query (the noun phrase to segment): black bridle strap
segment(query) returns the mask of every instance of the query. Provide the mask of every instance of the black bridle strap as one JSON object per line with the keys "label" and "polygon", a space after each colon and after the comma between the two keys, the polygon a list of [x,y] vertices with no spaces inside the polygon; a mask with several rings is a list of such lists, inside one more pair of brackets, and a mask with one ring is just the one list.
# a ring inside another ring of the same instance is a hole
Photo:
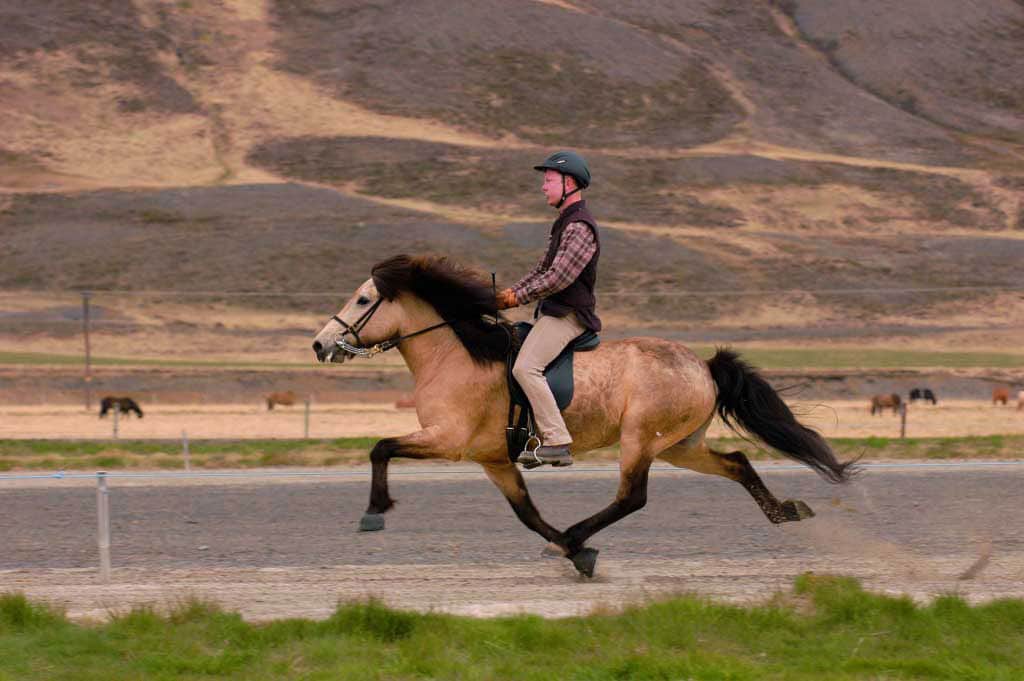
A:
{"label": "black bridle strap", "polygon": [[[358,347],[362,348],[363,344],[358,334],[369,320],[384,299],[379,298],[371,307],[358,318],[354,324],[350,325],[336,315],[332,315],[332,319],[340,324],[345,329],[346,333],[351,333],[356,341]],[[368,349],[368,356],[389,350],[397,346],[403,341],[453,323],[449,321],[444,321],[418,331],[384,341]]]}
{"label": "black bridle strap", "polygon": [[339,323],[344,328],[347,333],[351,333],[356,341],[357,345],[362,346],[362,342],[358,333],[362,329],[372,316],[383,301],[380,297],[376,302],[361,315],[354,324],[350,325],[336,315],[332,315],[332,319]]}

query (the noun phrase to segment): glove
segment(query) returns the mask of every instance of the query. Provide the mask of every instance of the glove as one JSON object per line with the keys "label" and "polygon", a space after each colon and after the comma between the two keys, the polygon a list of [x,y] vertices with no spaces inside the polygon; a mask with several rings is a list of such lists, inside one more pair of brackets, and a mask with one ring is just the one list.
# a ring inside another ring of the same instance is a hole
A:
{"label": "glove", "polygon": [[505,289],[498,292],[496,298],[496,305],[498,310],[502,310],[512,308],[518,305],[514,291],[511,289]]}

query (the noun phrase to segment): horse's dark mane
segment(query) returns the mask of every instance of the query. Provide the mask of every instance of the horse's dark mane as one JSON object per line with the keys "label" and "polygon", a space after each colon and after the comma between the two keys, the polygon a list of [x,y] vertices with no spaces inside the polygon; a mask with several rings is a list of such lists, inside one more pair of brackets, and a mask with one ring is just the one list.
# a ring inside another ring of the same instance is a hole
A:
{"label": "horse's dark mane", "polygon": [[475,271],[441,256],[419,256],[397,255],[375,265],[370,272],[378,292],[385,300],[392,300],[405,290],[432,305],[441,317],[448,322],[473,359],[479,363],[504,361],[508,352],[511,336],[508,323],[502,319],[496,324],[494,318],[497,314],[495,295],[491,284]]}

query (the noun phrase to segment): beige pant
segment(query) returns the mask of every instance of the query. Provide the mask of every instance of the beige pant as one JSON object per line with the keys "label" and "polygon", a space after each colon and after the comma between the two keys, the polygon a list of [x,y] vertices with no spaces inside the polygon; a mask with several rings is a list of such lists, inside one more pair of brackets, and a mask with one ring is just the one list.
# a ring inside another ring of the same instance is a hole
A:
{"label": "beige pant", "polygon": [[562,318],[545,315],[539,317],[519,352],[513,371],[513,375],[529,399],[542,442],[546,446],[570,444],[572,440],[543,373],[547,365],[560,354],[571,341],[585,331],[573,313]]}

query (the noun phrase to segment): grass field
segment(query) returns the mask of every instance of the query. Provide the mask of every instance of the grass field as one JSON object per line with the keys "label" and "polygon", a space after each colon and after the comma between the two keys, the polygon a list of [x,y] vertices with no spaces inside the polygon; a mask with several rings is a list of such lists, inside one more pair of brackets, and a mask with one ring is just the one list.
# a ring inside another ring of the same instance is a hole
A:
{"label": "grass field", "polygon": [[[997,352],[965,352],[839,348],[820,347],[770,349],[742,346],[741,351],[746,360],[763,369],[882,369],[967,368],[1010,369],[1024,368],[1024,354]],[[315,366],[312,362],[244,362],[185,359],[106,357],[91,357],[92,364],[99,366],[135,366],[179,368],[188,367],[203,367],[284,369],[307,368]],[[84,365],[84,355],[0,351],[0,364],[17,365]],[[404,370],[404,366],[396,362],[383,362],[379,360],[371,363],[363,362],[342,367],[379,370]],[[708,345],[692,345],[692,349],[701,357],[712,357],[716,347]]]}
{"label": "grass field", "polygon": [[[29,470],[59,470],[182,469],[183,461],[180,441],[153,441],[23,440],[0,440],[0,471]],[[193,468],[203,469],[361,465],[368,463],[368,453],[378,438],[361,438],[270,440],[194,441],[189,443],[190,463]],[[841,459],[861,458],[865,460],[914,459],[934,460],[957,459],[1018,459],[1024,449],[1024,435],[996,435],[975,437],[895,438],[836,438],[829,441]],[[753,460],[783,460],[781,456],[763,449],[754,449],[738,438],[711,439],[712,448],[728,452],[742,447]],[[580,456],[580,463],[616,461],[619,453],[617,445]],[[409,462],[396,458],[397,465]]]}
{"label": "grass field", "polygon": [[535,615],[482,619],[391,610],[375,602],[341,604],[326,621],[292,619],[254,625],[209,603],[188,600],[166,614],[140,607],[97,625],[80,625],[17,594],[0,595],[0,679],[74,679],[78,681],[122,679],[462,679],[644,679],[817,680],[920,679],[1014,681],[1024,676],[1024,601],[1009,599],[971,607],[953,594],[921,607],[909,599],[869,594],[852,579],[806,574],[797,579],[791,593],[779,594],[767,605],[748,608],[717,604],[689,596],[575,618],[548,621]]}

